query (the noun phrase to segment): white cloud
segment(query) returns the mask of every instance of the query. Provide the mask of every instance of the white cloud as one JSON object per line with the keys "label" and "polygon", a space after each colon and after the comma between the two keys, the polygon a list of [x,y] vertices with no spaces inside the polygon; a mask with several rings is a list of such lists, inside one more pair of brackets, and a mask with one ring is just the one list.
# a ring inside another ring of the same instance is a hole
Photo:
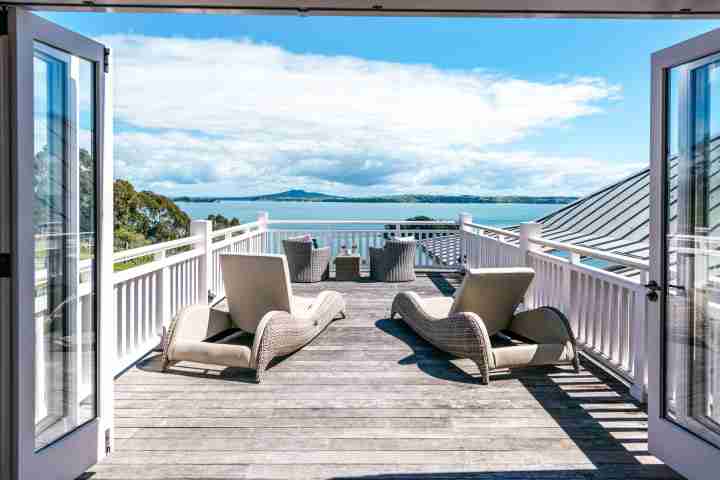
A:
{"label": "white cloud", "polygon": [[112,46],[115,66],[115,113],[119,129],[116,139],[116,175],[126,177],[145,187],[180,193],[209,194],[247,194],[295,187],[346,194],[409,192],[556,194],[585,192],[639,167],[635,165],[620,167],[590,158],[573,158],[512,148],[514,143],[547,129],[563,128],[575,119],[600,113],[604,105],[618,97],[620,88],[599,78],[577,77],[546,83],[529,81],[486,71],[448,71],[429,66],[363,60],[358,58],[291,53],[275,46],[221,39],[158,38],[132,35],[103,37],[99,40]]}

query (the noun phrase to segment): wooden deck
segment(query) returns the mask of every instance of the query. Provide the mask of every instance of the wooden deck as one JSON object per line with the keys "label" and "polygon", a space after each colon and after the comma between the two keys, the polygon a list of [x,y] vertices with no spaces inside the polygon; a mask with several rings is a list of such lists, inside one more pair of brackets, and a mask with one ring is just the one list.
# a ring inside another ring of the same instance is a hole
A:
{"label": "wooden deck", "polygon": [[95,479],[363,478],[597,479],[680,478],[648,453],[646,414],[631,398],[624,386],[585,362],[579,375],[566,368],[525,369],[495,374],[489,387],[476,382],[477,369],[471,362],[454,359],[432,348],[401,323],[387,318],[394,293],[410,288],[424,295],[452,294],[455,279],[437,275],[398,285],[367,282],[329,282],[313,285],[294,285],[295,294],[306,295],[330,288],[346,294],[349,317],[334,323],[310,345],[270,367],[263,384],[252,384],[251,375],[244,371],[188,365],[170,374],[158,373],[155,355],[116,379],[116,424],[114,453],[82,477]]}

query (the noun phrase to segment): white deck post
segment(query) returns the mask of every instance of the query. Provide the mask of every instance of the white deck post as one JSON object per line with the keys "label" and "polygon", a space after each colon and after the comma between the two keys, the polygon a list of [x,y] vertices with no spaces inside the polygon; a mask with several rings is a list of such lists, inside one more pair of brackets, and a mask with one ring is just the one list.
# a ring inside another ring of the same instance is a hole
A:
{"label": "white deck post", "polygon": [[[161,269],[158,277],[159,285],[158,289],[159,301],[159,308],[160,324],[164,327],[170,323],[171,311],[171,289],[170,268],[165,265]],[[154,261],[164,261],[166,257],[166,250],[162,250],[154,254]]]}
{"label": "white deck post", "polygon": [[268,253],[272,253],[270,246],[271,238],[270,240],[270,235],[268,232],[269,212],[265,211],[260,211],[257,215],[257,221],[259,225],[260,236],[260,240],[259,251],[255,253],[261,254]]}
{"label": "white deck post", "polygon": [[473,218],[471,214],[465,212],[461,212],[458,217],[458,225],[460,237],[459,248],[458,268],[462,271],[465,271],[468,261],[468,243],[464,225],[467,223],[472,223]]}
{"label": "white deck post", "polygon": [[[645,292],[643,288],[639,288],[634,295],[634,313],[630,327],[631,333],[631,338],[634,343],[633,352],[634,350],[633,383],[630,389],[631,395],[637,400],[642,403],[647,402],[647,367],[648,363],[647,354],[647,337],[648,331],[647,327],[648,313],[647,302]],[[643,270],[640,274],[640,285],[643,286],[648,282],[648,272]]]}
{"label": "white deck post", "polygon": [[579,254],[573,252],[569,252],[568,264],[563,268],[563,312],[567,315],[576,338],[578,334],[578,302],[573,302],[572,279],[572,275],[573,267],[580,264],[581,258]]}
{"label": "white deck post", "polygon": [[[530,266],[529,252],[536,250],[540,250],[540,246],[530,242],[529,239],[533,237],[540,237],[542,232],[542,225],[535,222],[525,222],[520,224],[519,237],[520,259],[521,257],[523,265]],[[524,298],[523,304],[526,309],[535,307],[533,300],[534,280],[533,282],[526,292]]]}
{"label": "white deck post", "polygon": [[527,253],[531,251],[535,251],[540,250],[540,246],[533,244],[529,241],[529,238],[534,237],[541,237],[542,233],[542,225],[535,222],[525,222],[520,224],[519,239],[519,246],[521,253],[525,265],[529,265]]}
{"label": "white deck post", "polygon": [[200,235],[202,238],[200,245],[203,250],[204,254],[199,257],[198,288],[198,302],[205,305],[209,302],[210,288],[212,284],[212,270],[211,266],[212,262],[212,222],[208,220],[192,220],[190,227],[190,232],[192,236]]}

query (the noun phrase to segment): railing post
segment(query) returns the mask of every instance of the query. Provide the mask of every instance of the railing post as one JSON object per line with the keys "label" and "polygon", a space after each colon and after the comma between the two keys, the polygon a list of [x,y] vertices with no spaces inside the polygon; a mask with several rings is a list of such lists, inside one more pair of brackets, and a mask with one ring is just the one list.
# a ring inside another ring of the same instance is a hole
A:
{"label": "railing post", "polygon": [[266,211],[261,211],[257,213],[257,222],[264,228],[266,228],[269,218],[269,213]]}
{"label": "railing post", "polygon": [[472,223],[473,218],[471,214],[463,212],[458,215],[458,226],[460,238],[458,256],[459,254],[458,263],[458,267],[461,272],[464,272],[468,263],[468,241],[464,225],[467,223]]}
{"label": "railing post", "polygon": [[192,236],[201,236],[200,246],[203,250],[204,254],[199,257],[198,280],[198,302],[202,304],[207,304],[211,295],[210,288],[212,284],[212,230],[213,226],[211,221],[207,220],[192,220],[190,227],[190,232]]}
{"label": "railing post", "polygon": [[540,246],[533,244],[529,241],[529,238],[534,237],[540,237],[542,233],[542,225],[535,222],[525,222],[520,224],[519,237],[519,245],[521,257],[524,261],[524,265],[529,265],[528,252],[535,250],[540,250]]}
{"label": "railing post", "polygon": [[[528,240],[532,237],[541,237],[542,225],[535,222],[525,222],[520,224],[519,235],[519,242],[520,256],[523,266],[530,266],[529,252],[535,250],[540,250],[540,246],[533,244]],[[535,306],[533,302],[534,292],[534,280],[530,287],[526,291],[523,302],[525,308],[531,308]]]}
{"label": "railing post", "polygon": [[[647,402],[647,389],[646,391],[647,380],[647,302],[644,288],[640,288],[635,291],[633,320],[630,327],[634,354],[633,379],[633,383],[630,389],[631,395],[637,400],[642,403]],[[641,271],[639,280],[641,287],[648,283],[648,271]]]}
{"label": "railing post", "polygon": [[576,337],[577,339],[578,331],[578,319],[577,302],[573,302],[572,281],[572,276],[573,266],[579,265],[581,258],[579,254],[573,252],[569,252],[568,263],[563,272],[563,310],[565,314],[569,316],[570,323]]}
{"label": "railing post", "polygon": [[[158,277],[159,285],[158,291],[159,299],[159,306],[160,326],[163,327],[169,324],[171,313],[171,290],[170,270],[168,266],[163,266],[160,271],[159,278]],[[162,250],[154,254],[154,261],[164,262],[166,255],[166,250]]]}
{"label": "railing post", "polygon": [[269,212],[265,211],[260,211],[257,215],[257,221],[259,225],[260,239],[259,254],[267,253],[271,253],[270,242],[272,241],[268,232]]}

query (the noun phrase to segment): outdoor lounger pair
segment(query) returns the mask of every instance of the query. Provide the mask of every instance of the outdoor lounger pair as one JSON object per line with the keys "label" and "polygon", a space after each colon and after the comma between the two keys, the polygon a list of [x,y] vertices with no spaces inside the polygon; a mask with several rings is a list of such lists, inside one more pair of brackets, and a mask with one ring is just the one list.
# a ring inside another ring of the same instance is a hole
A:
{"label": "outdoor lounger pair", "polygon": [[[210,364],[254,369],[257,382],[261,381],[266,367],[273,358],[289,354],[301,348],[311,341],[335,319],[344,317],[346,307],[343,297],[335,291],[324,291],[314,298],[297,297],[292,294],[288,265],[284,256],[228,254],[220,257],[229,309],[225,311],[206,305],[190,306],[179,313],[171,324],[163,353],[163,370],[172,363],[183,360]],[[423,338],[438,348],[459,357],[472,359],[479,367],[483,383],[488,383],[491,370],[502,368],[565,363],[579,367],[574,336],[564,315],[554,308],[544,307],[519,313],[515,312],[534,276],[534,270],[527,268],[469,269],[454,299],[450,297],[423,298],[413,292],[400,292],[392,303],[391,318],[398,315]],[[253,334],[252,343],[245,345],[221,341],[208,341],[233,328]],[[490,338],[498,333],[509,341],[507,346],[493,346]]]}

